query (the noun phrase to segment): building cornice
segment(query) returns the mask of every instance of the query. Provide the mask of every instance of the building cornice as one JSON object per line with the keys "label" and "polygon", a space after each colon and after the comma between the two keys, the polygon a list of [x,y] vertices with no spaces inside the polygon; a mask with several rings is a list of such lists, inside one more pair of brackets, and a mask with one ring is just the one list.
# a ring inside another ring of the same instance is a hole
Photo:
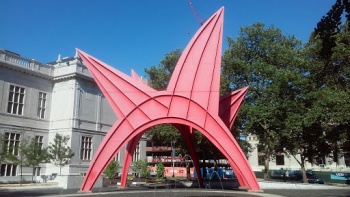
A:
{"label": "building cornice", "polygon": [[33,76],[53,81],[57,81],[68,80],[72,78],[80,78],[89,81],[94,82],[94,81],[89,72],[85,66],[81,61],[77,55],[73,57],[61,59],[58,61],[47,64],[43,64],[35,60],[31,60],[14,53],[4,50],[0,49],[0,67],[6,68],[12,70]]}
{"label": "building cornice", "polygon": [[91,76],[83,74],[78,72],[73,72],[75,73],[69,73],[61,75],[54,77],[53,76],[53,81],[58,81],[67,80],[75,78],[79,78],[87,80],[93,82],[95,82],[93,78]]}
{"label": "building cornice", "polygon": [[24,67],[18,64],[2,60],[1,58],[0,61],[0,67],[6,68],[12,70],[26,74],[40,78],[48,80],[53,80],[53,76],[46,74],[48,73],[43,73],[39,71],[33,69],[29,67]]}

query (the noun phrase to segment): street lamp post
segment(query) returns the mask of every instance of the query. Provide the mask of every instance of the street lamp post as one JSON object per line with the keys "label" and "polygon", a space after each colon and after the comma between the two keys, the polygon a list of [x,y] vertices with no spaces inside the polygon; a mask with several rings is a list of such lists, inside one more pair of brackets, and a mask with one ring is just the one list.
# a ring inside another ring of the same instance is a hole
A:
{"label": "street lamp post", "polygon": [[175,144],[175,140],[173,141],[171,141],[172,147],[172,154],[171,152],[172,156],[172,170],[173,172],[172,177],[174,177],[174,164],[175,160],[174,162],[175,158],[175,148],[174,150]]}

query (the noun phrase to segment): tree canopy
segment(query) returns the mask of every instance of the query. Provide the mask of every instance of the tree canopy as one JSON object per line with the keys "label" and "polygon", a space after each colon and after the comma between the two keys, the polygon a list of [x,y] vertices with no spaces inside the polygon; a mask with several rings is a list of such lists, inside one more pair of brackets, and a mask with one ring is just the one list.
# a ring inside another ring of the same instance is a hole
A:
{"label": "tree canopy", "polygon": [[[308,43],[308,54],[310,61],[308,65],[309,91],[306,92],[309,110],[306,114],[307,122],[307,126],[311,125],[321,131],[324,138],[323,148],[318,151],[325,155],[333,157],[333,162],[338,162],[338,158],[345,152],[350,151],[349,123],[350,119],[346,114],[350,111],[350,94],[349,90],[350,70],[349,66],[350,64],[350,33],[349,29],[350,9],[350,0],[337,0],[329,11],[320,21],[312,34]],[[345,21],[341,18],[345,13]]]}
{"label": "tree canopy", "polygon": [[175,50],[165,55],[164,59],[159,62],[161,63],[157,66],[154,65],[147,69],[146,67],[145,71],[147,75],[150,80],[149,85],[156,90],[165,90],[167,87],[170,80],[171,75],[182,52],[181,49],[175,49]]}
{"label": "tree canopy", "polygon": [[[222,78],[224,91],[237,89],[242,87],[249,86],[248,92],[241,107],[241,110],[234,126],[239,133],[253,134],[257,135],[260,143],[258,148],[260,153],[264,155],[265,167],[265,178],[268,178],[269,163],[271,158],[280,153],[280,147],[279,140],[286,126],[285,122],[291,113],[294,113],[300,106],[295,102],[298,98],[300,91],[300,86],[303,82],[303,71],[302,66],[304,62],[303,53],[304,49],[302,43],[293,36],[286,36],[282,34],[281,30],[273,27],[267,27],[262,23],[257,23],[241,28],[237,41],[230,37],[227,39],[229,46],[223,55]],[[293,122],[297,124],[299,117],[294,116]]]}
{"label": "tree canopy", "polygon": [[[242,28],[237,39],[228,38],[229,47],[225,52],[223,59],[223,65],[222,80],[225,84],[221,91],[226,92],[244,86],[249,86],[249,90],[242,106],[241,111],[235,125],[238,131],[256,134],[259,139],[259,152],[264,155],[266,179],[268,176],[268,168],[269,159],[282,153],[292,156],[298,161],[304,173],[304,181],[306,181],[305,162],[317,163],[317,157],[332,156],[336,162],[342,152],[349,150],[349,118],[347,114],[349,110],[349,54],[350,50],[349,43],[350,39],[348,21],[341,24],[341,18],[343,11],[349,10],[349,1],[342,1],[338,0],[325,17],[323,17],[311,35],[308,43],[304,44],[293,36],[286,36],[272,26],[267,28],[261,22]],[[295,156],[300,154],[300,159]]]}

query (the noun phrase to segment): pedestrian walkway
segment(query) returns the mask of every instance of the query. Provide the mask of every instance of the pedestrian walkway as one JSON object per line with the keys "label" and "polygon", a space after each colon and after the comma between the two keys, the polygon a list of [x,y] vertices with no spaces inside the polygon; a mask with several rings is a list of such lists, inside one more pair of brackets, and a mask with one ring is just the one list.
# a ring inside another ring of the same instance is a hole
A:
{"label": "pedestrian walkway", "polygon": [[179,187],[181,184],[147,184],[142,186],[138,185],[131,186],[127,188],[121,189],[113,186],[98,188],[94,188],[91,193],[77,193],[79,189],[65,189],[58,187],[58,183],[51,183],[21,184],[0,184],[0,196],[11,196],[16,197],[25,196],[32,197],[37,196],[82,197],[91,196],[110,197],[114,196],[125,197],[135,196],[144,197],[149,197],[150,195],[162,197],[202,196],[221,196],[250,197],[254,197],[258,196],[263,197],[283,197],[281,196],[296,197],[304,196],[313,197],[320,197],[333,195],[344,196],[350,196],[350,185],[338,185],[334,186],[325,184],[320,185],[314,184],[309,184],[285,182],[276,182],[259,180],[259,183],[263,192],[251,192],[241,191],[237,189],[225,189],[193,188]]}
{"label": "pedestrian walkway", "polygon": [[[304,183],[288,182],[284,182],[268,181],[260,180],[258,181],[262,190],[267,189],[287,189],[308,190],[315,189],[313,190],[329,189],[333,190],[334,189],[349,189],[350,191],[350,185],[340,184],[333,185],[325,184],[314,184]],[[60,188],[58,183],[56,182],[53,182],[49,183],[39,183],[17,184],[0,184],[0,191],[3,190],[20,190],[27,189],[48,188]],[[145,184],[145,185],[138,188],[139,189],[143,188],[147,190],[147,184]],[[170,184],[169,187],[171,187]]]}
{"label": "pedestrian walkway", "polygon": [[3,190],[7,190],[26,189],[47,188],[60,188],[57,182],[51,182],[49,183],[32,183],[14,184],[0,184],[0,191]]}
{"label": "pedestrian walkway", "polygon": [[267,189],[291,189],[306,190],[317,189],[315,190],[324,189],[346,189],[346,188],[350,189],[350,185],[340,184],[335,185],[321,184],[314,184],[304,183],[286,182],[266,181],[259,181],[259,184],[262,189],[262,190]]}

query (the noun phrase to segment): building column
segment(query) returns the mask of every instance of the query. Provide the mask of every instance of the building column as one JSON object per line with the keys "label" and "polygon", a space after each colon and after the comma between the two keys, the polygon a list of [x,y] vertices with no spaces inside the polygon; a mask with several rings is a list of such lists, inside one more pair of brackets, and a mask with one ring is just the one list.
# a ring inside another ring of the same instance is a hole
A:
{"label": "building column", "polygon": [[101,108],[102,101],[102,97],[101,93],[99,93],[95,96],[97,97],[96,102],[96,117],[95,130],[97,131],[101,131],[101,120],[102,106]]}

